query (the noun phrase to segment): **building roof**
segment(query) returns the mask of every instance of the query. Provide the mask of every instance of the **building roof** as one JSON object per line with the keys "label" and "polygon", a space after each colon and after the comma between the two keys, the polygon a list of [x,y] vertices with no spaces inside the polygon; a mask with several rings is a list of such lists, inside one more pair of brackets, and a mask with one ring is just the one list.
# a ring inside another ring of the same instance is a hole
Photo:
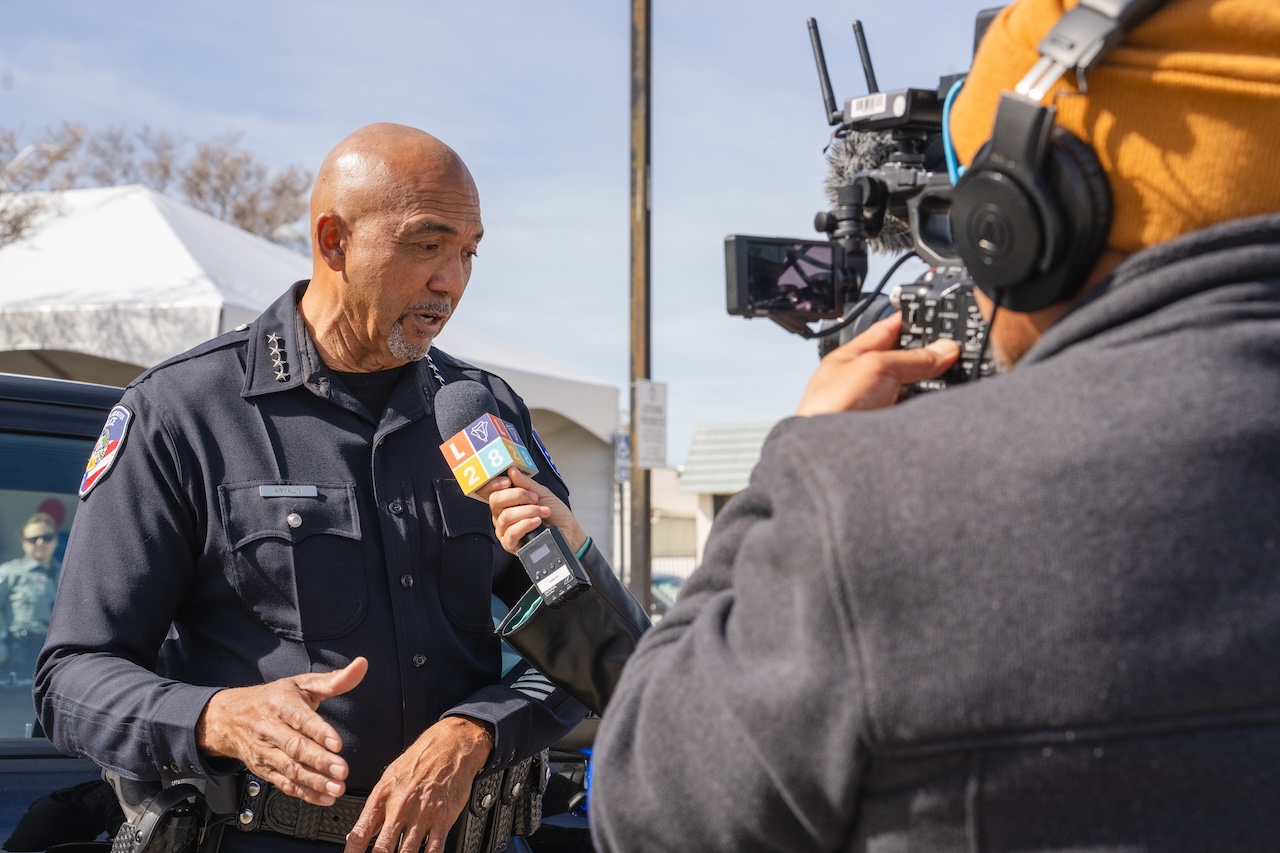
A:
{"label": "building roof", "polygon": [[703,425],[696,429],[680,481],[680,491],[707,494],[732,495],[746,487],[751,472],[759,458],[762,445],[774,423],[740,425]]}

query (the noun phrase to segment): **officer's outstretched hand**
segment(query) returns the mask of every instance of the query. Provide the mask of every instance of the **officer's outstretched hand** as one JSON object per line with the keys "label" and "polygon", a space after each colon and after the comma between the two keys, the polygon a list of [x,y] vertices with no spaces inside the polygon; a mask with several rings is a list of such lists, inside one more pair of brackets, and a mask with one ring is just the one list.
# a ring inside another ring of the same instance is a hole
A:
{"label": "officer's outstretched hand", "polygon": [[895,314],[876,323],[847,343],[827,354],[810,380],[798,407],[797,415],[805,416],[848,411],[887,408],[906,396],[908,384],[942,375],[959,357],[961,348],[952,340],[940,339],[922,348],[902,350],[896,348],[900,332],[901,314]]}
{"label": "officer's outstretched hand", "polygon": [[363,679],[368,667],[367,659],[358,656],[346,668],[328,673],[306,673],[255,686],[224,689],[213,695],[197,723],[196,738],[201,750],[208,756],[233,758],[243,762],[248,769],[287,794],[317,805],[329,806],[344,792],[348,766],[339,753],[343,746],[337,731],[315,711],[324,699],[351,691]]}
{"label": "officer's outstretched hand", "polygon": [[498,538],[505,550],[515,555],[521,546],[522,537],[537,530],[544,521],[560,529],[571,547],[577,551],[588,538],[571,511],[550,489],[513,467],[503,476],[496,477],[476,492],[488,500]]}
{"label": "officer's outstretched hand", "polygon": [[467,804],[474,779],[487,761],[493,746],[493,736],[488,724],[468,718],[449,716],[433,724],[397,759],[389,765],[372,791],[360,816],[347,838],[344,853],[363,853],[372,843],[374,853],[416,853],[425,842],[424,853],[442,853],[450,829]]}

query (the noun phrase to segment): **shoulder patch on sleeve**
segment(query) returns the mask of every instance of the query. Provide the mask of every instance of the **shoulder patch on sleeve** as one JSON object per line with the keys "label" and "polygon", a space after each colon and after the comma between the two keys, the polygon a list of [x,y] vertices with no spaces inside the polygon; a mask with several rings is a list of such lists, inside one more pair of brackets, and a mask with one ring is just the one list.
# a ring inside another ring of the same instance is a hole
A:
{"label": "shoulder patch on sleeve", "polygon": [[126,406],[117,404],[111,411],[106,420],[101,434],[89,458],[79,491],[79,496],[83,499],[91,490],[107,473],[122,449],[132,414]]}
{"label": "shoulder patch on sleeve", "polygon": [[535,428],[531,427],[531,437],[557,477],[563,482],[564,478],[559,471],[542,441]]}

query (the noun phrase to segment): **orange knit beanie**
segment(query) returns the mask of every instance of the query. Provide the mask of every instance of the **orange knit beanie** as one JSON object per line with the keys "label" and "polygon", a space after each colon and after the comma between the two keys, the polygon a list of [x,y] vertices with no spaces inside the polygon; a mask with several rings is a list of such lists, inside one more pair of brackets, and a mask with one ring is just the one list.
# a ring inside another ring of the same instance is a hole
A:
{"label": "orange knit beanie", "polygon": [[[1112,248],[1131,252],[1216,223],[1280,210],[1280,166],[1275,162],[1280,141],[1280,3],[1275,0],[1170,0],[1134,30],[1086,76],[1087,94],[1078,93],[1072,73],[1059,80],[1044,100],[1057,106],[1056,123],[1087,142],[1098,155],[1114,195],[1114,219],[1108,242]],[[958,158],[968,164],[990,135],[1000,92],[1013,89],[1038,59],[1037,45],[1066,9],[1076,6],[1076,0],[1019,0],[1002,11],[988,29],[952,111],[951,133]]]}

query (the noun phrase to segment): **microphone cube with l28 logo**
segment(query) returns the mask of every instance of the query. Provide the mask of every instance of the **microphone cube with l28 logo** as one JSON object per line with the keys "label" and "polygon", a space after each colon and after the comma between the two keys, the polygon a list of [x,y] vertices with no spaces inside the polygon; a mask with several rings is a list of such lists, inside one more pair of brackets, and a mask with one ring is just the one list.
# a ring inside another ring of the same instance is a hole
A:
{"label": "microphone cube with l28 logo", "polygon": [[537,473],[537,466],[513,425],[491,414],[485,414],[443,443],[440,448],[465,494],[470,496],[485,483],[514,466],[531,476]]}

